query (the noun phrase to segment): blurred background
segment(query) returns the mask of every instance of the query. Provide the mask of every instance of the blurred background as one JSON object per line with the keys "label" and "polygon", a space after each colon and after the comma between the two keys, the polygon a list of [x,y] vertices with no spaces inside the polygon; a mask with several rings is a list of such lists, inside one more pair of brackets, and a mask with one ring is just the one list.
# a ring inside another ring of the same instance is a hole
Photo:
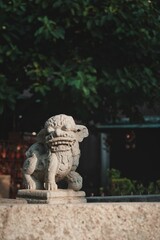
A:
{"label": "blurred background", "polygon": [[18,189],[22,187],[22,176],[21,172],[26,150],[35,140],[36,135],[43,126],[45,121],[51,116],[62,113],[73,116],[76,122],[87,126],[90,133],[89,137],[82,142],[81,147],[82,151],[79,170],[84,180],[83,188],[88,195],[99,195],[159,193],[158,181],[160,177],[158,165],[159,158],[160,106],[159,102],[160,96],[160,2],[156,0],[104,0],[100,2],[96,0],[27,0],[12,0],[6,1],[0,0],[0,197],[6,197],[15,198]]}

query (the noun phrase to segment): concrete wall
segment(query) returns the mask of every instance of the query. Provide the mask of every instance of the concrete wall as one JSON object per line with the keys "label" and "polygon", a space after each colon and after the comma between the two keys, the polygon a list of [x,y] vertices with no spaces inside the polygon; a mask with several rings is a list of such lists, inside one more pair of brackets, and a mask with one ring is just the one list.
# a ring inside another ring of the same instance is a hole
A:
{"label": "concrete wall", "polygon": [[147,203],[143,202],[125,203],[95,203],[73,204],[59,204],[61,205],[54,204],[50,205],[44,204],[39,205],[37,204],[19,204],[10,202],[6,203],[1,202],[0,207],[0,240],[90,240],[160,240],[160,203],[153,203],[151,202]]}

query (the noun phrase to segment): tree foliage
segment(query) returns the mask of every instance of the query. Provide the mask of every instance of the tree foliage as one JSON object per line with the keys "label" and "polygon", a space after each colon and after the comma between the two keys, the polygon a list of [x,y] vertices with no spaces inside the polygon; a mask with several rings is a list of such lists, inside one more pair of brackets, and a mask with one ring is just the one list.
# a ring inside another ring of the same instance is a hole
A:
{"label": "tree foliage", "polygon": [[158,1],[146,0],[104,0],[100,2],[97,0],[57,0],[53,1],[49,0],[8,0],[10,1],[0,0],[0,87],[0,110],[2,114],[9,108],[13,109],[15,107],[20,111],[25,112],[28,106],[34,106],[35,103],[39,104],[41,114],[52,114],[60,112],[68,113],[80,119],[85,120],[106,121],[109,116],[117,114],[120,109],[127,115],[133,106],[138,105],[144,102],[154,102],[159,98],[160,88],[159,84],[160,72],[160,7]]}

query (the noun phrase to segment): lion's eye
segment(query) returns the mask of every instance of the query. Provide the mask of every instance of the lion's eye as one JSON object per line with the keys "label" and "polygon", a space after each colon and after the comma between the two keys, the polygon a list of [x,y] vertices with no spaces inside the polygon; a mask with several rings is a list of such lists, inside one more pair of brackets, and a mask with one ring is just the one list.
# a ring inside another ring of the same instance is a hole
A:
{"label": "lion's eye", "polygon": [[66,124],[62,126],[62,130],[67,131],[71,130],[71,125],[70,124]]}
{"label": "lion's eye", "polygon": [[47,133],[50,133],[54,131],[55,130],[51,127],[48,127],[47,129]]}

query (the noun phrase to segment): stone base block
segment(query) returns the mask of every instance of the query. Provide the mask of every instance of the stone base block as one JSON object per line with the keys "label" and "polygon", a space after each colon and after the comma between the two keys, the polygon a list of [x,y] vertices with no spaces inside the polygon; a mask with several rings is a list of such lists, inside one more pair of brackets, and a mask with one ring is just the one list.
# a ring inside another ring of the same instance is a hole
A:
{"label": "stone base block", "polygon": [[59,189],[54,191],[44,190],[36,190],[20,189],[22,190],[18,190],[17,199],[25,199],[28,203],[49,204],[56,204],[75,203],[84,203],[86,202],[85,193],[84,191],[76,191],[78,192],[68,189]]}

